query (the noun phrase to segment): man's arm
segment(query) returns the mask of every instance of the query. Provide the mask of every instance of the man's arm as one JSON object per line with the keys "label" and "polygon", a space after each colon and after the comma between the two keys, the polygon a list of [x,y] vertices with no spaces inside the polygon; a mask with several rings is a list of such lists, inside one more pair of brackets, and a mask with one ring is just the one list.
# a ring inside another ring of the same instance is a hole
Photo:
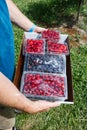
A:
{"label": "man's arm", "polygon": [[[7,5],[9,10],[11,21],[13,22],[26,31],[27,31],[32,27],[33,23],[33,22],[24,15],[12,1],[13,0],[6,0]],[[36,26],[35,31],[36,32],[41,32],[45,29],[38,26]]]}
{"label": "man's arm", "polygon": [[14,108],[24,111],[28,113],[35,113],[39,112],[44,111],[50,108],[59,106],[59,104],[60,103],[56,102],[51,103],[53,102],[42,101],[38,100],[40,101],[32,101],[28,99],[21,93],[19,91],[9,79],[7,79],[0,71],[0,104],[1,104],[12,107],[13,108]]}

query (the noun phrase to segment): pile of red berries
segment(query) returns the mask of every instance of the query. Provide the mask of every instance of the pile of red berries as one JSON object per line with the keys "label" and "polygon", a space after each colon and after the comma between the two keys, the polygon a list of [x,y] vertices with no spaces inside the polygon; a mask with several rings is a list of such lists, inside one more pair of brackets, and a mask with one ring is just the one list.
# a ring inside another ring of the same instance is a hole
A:
{"label": "pile of red berries", "polygon": [[27,43],[24,48],[24,53],[37,53],[41,54],[44,53],[45,45],[44,46],[44,41],[41,39],[29,39],[28,38]]}
{"label": "pile of red berries", "polygon": [[60,33],[53,30],[48,29],[48,30],[42,32],[42,38],[45,38],[47,40],[51,40],[55,42],[58,42],[60,37]]}
{"label": "pile of red berries", "polygon": [[28,74],[30,73],[26,74],[25,73],[24,84],[24,93],[27,94],[33,95],[46,96],[64,96],[64,90],[65,82],[65,78],[63,77],[61,77],[57,75],[53,75],[43,74],[43,75],[36,73],[37,74],[33,73]]}
{"label": "pile of red berries", "polygon": [[68,51],[67,45],[59,43],[52,42],[48,41],[47,44],[47,49],[48,53],[59,54],[67,53]]}

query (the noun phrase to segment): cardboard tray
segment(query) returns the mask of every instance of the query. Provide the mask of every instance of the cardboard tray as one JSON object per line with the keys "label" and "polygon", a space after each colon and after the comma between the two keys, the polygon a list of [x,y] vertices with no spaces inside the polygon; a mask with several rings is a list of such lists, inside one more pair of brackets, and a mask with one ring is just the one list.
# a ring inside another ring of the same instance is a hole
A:
{"label": "cardboard tray", "polygon": [[[59,101],[60,103],[67,104],[73,104],[74,103],[73,98],[73,93],[72,78],[71,67],[70,54],[66,56],[66,67],[67,81],[68,95],[68,99],[64,101]],[[22,55],[23,51],[22,52],[23,48],[23,44],[22,43],[20,53],[17,66],[14,78],[14,84],[20,91],[20,86],[21,80],[23,69],[24,60],[24,56]],[[68,44],[69,47],[69,42],[68,37],[66,41]]]}

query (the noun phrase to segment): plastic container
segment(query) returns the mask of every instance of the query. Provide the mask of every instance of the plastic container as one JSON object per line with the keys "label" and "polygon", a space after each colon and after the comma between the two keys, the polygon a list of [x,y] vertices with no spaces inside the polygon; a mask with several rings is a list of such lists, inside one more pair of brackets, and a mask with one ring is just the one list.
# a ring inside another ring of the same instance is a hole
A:
{"label": "plastic container", "polygon": [[[45,50],[44,49],[45,49],[45,45],[44,44],[45,44],[45,40],[41,38],[42,37],[41,34],[34,32],[31,33],[31,32],[26,32],[24,33],[24,41],[23,41],[23,55],[25,55],[26,53],[44,53]],[[32,44],[29,44],[29,41],[30,41],[30,43],[31,43],[31,41],[33,41]],[[35,41],[36,41],[36,44],[35,44]],[[43,42],[40,41],[43,41]],[[38,42],[37,41],[38,41]],[[44,42],[44,43],[43,43]]]}
{"label": "plastic container", "polygon": [[67,99],[67,82],[66,75],[62,74],[61,75],[59,74],[50,74],[46,73],[32,72],[24,72],[22,77],[20,90],[27,98],[38,99],[50,100],[54,101],[57,100],[63,100]]}
{"label": "plastic container", "polygon": [[35,71],[39,72],[54,73],[60,73],[61,74],[62,73],[66,73],[66,59],[65,55],[57,55],[43,54],[45,55],[41,54],[28,54],[25,56],[24,67],[24,71]]}
{"label": "plastic container", "polygon": [[30,39],[41,39],[42,37],[43,36],[39,33],[33,32],[24,32],[24,38],[25,40]]}
{"label": "plastic container", "polygon": [[41,39],[27,39],[25,44],[23,48],[23,53],[25,54],[29,53],[38,54],[44,54],[45,52],[45,40]]}
{"label": "plastic container", "polygon": [[62,43],[58,43],[60,42],[56,43],[51,41],[48,41],[47,44],[47,53],[50,54],[63,54],[68,55],[69,54],[69,50],[68,46],[66,42]]}
{"label": "plastic container", "polygon": [[59,32],[54,30],[49,29],[42,32],[42,38],[46,39],[47,41],[50,40],[55,41],[53,42],[58,42],[60,38],[60,33]]}

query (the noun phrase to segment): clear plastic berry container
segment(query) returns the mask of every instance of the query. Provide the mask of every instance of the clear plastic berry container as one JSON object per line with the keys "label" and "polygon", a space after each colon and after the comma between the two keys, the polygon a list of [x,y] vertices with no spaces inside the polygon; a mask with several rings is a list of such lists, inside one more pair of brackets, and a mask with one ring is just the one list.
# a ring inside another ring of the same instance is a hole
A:
{"label": "clear plastic berry container", "polygon": [[24,71],[35,71],[39,72],[54,73],[58,73],[63,74],[61,73],[66,73],[66,59],[65,55],[57,55],[43,54],[28,54],[25,56],[24,67]]}
{"label": "clear plastic berry container", "polygon": [[47,53],[50,54],[63,54],[68,55],[69,53],[69,49],[66,42],[62,43],[57,42],[57,43],[51,41],[47,41]]}
{"label": "clear plastic berry container", "polygon": [[24,54],[30,53],[39,54],[44,54],[45,52],[45,40],[43,39],[27,39],[23,49]]}
{"label": "clear plastic berry container", "polygon": [[57,31],[50,29],[43,31],[42,34],[42,38],[47,39],[45,40],[50,40],[56,42],[58,42],[60,38],[60,33]]}
{"label": "clear plastic berry container", "polygon": [[43,39],[42,38],[41,34],[33,32],[32,33],[30,32],[25,32],[24,34],[23,47],[23,55],[25,55],[27,53],[44,53],[45,49],[45,45],[43,44],[45,44],[45,40]]}
{"label": "clear plastic berry container", "polygon": [[30,39],[41,39],[42,37],[43,36],[39,33],[33,32],[24,32],[24,38],[25,40]]}
{"label": "clear plastic berry container", "polygon": [[22,77],[21,86],[20,88],[22,93],[27,97],[29,98],[36,99],[52,100],[54,101],[57,100],[63,100],[67,99],[67,82],[66,75],[60,74],[62,75],[58,74],[50,74],[46,73],[30,72],[24,72]]}

